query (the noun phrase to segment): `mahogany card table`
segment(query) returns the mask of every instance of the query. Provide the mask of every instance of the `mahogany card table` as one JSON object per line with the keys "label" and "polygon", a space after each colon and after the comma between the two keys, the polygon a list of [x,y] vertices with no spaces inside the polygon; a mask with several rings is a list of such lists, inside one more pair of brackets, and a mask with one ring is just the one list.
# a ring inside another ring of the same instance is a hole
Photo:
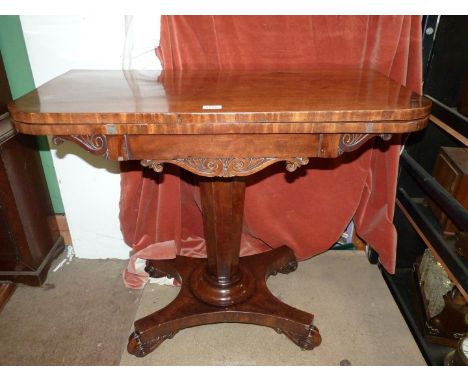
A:
{"label": "mahogany card table", "polygon": [[207,259],[178,256],[172,260],[147,260],[146,271],[153,277],[167,276],[176,278],[181,284],[181,289],[176,299],[164,308],[136,321],[126,349],[135,356],[145,356],[165,340],[172,337],[180,330],[198,325],[225,322],[247,323],[267,326],[285,335],[302,349],[311,349],[321,343],[319,331],[313,324],[313,315],[285,304],[268,290],[266,279],[273,274],[295,271],[297,264],[294,252],[285,246],[260,254],[239,258],[246,177],[276,162],[284,162],[286,171],[293,171],[313,158],[334,158],[357,148],[370,139],[389,139],[392,134],[401,134],[423,129],[427,123],[431,105],[429,100],[374,71],[363,70],[258,71],[174,71],[150,72],[73,70],[53,79],[9,105],[11,116],[18,131],[25,134],[53,136],[56,144],[67,140],[77,143],[89,152],[113,160],[140,160],[142,165],[161,173],[166,163],[178,166],[199,176]]}

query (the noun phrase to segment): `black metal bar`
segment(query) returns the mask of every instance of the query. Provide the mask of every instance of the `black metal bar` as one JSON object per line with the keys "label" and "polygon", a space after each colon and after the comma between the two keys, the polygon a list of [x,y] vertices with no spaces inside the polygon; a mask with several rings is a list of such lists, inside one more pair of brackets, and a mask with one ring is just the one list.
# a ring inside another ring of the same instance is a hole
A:
{"label": "black metal bar", "polygon": [[439,16],[435,15],[427,15],[423,17],[422,33],[423,39],[423,78],[426,78],[430,62],[432,55],[432,50],[434,43]]}
{"label": "black metal bar", "polygon": [[468,118],[462,114],[458,112],[455,108],[451,108],[445,105],[436,99],[427,94],[423,94],[432,101],[432,105],[431,114],[435,116],[460,134],[466,138],[468,138]]}
{"label": "black metal bar", "polygon": [[424,234],[431,244],[432,246],[464,290],[468,292],[468,268],[465,264],[464,260],[449,246],[446,240],[442,235],[439,228],[425,216],[420,207],[417,206],[403,188],[398,188],[397,193],[397,198],[410,215],[414,222]]}
{"label": "black metal bar", "polygon": [[468,231],[468,211],[447,191],[415,160],[405,151],[401,154],[401,162],[404,167],[414,178],[422,188],[434,202],[436,202],[449,217],[458,227],[462,231]]}

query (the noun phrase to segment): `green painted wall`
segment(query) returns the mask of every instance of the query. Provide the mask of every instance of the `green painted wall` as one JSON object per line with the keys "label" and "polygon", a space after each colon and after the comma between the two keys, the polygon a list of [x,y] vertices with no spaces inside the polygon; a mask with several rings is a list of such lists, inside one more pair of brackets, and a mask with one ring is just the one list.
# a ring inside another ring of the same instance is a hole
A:
{"label": "green painted wall", "polygon": [[[13,99],[20,97],[35,88],[34,81],[28,57],[20,20],[19,16],[0,16],[0,49],[4,62],[6,72],[12,93]],[[60,214],[64,213],[64,209],[59,189],[55,171],[47,139],[44,137],[38,137],[41,159],[55,214]]]}

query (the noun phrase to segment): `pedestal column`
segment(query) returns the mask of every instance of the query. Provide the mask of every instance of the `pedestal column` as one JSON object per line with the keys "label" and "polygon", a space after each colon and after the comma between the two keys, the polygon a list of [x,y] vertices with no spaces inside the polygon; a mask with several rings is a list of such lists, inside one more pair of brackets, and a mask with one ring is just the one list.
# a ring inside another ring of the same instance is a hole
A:
{"label": "pedestal column", "polygon": [[243,301],[252,295],[255,289],[255,283],[252,274],[245,268],[239,265],[239,256],[242,227],[245,190],[245,178],[201,178],[200,187],[207,255],[207,262],[193,272],[190,283],[192,291],[196,297],[207,303],[218,306],[228,306]]}

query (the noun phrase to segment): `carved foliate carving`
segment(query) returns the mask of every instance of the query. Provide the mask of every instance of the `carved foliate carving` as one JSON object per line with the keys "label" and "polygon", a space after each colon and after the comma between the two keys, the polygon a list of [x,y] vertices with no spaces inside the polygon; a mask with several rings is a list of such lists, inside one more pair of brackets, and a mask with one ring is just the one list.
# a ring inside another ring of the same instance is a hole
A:
{"label": "carved foliate carving", "polygon": [[307,165],[309,163],[309,159],[307,158],[301,157],[298,157],[287,160],[286,169],[290,172],[294,172],[295,170],[303,165]]}
{"label": "carved foliate carving", "polygon": [[158,172],[158,173],[163,171],[163,164],[165,164],[161,161],[151,160],[141,160],[140,163],[143,167],[147,167],[152,169],[156,172]]}
{"label": "carved foliate carving", "polygon": [[63,144],[66,140],[73,142],[77,144],[87,151],[93,154],[103,156],[104,158],[108,158],[108,151],[107,140],[105,135],[97,134],[90,134],[86,135],[75,135],[53,136],[53,143],[57,145]]}
{"label": "carved foliate carving", "polygon": [[274,158],[270,157],[266,158],[186,158],[170,160],[141,160],[142,166],[151,168],[157,172],[163,172],[163,163],[172,163],[189,171],[198,175],[209,177],[223,177],[246,176],[255,173],[272,164],[281,161],[287,161],[286,169],[291,172],[295,170],[299,167],[308,163],[308,158],[299,157],[290,159]]}
{"label": "carved foliate carving", "polygon": [[355,133],[345,133],[347,134],[342,134],[340,139],[338,151],[339,156],[345,152],[349,152],[355,150],[361,146],[366,142],[371,139],[378,136],[383,140],[387,141],[392,138],[392,134],[377,134]]}

